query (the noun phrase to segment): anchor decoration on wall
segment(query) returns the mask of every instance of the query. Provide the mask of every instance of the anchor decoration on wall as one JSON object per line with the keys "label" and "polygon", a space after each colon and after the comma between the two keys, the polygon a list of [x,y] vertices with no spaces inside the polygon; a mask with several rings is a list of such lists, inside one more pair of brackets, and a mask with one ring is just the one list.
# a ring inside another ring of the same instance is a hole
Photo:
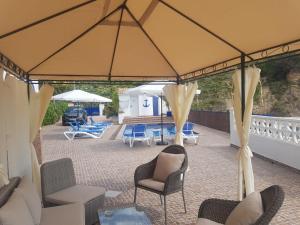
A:
{"label": "anchor decoration on wall", "polygon": [[149,107],[151,105],[149,104],[148,103],[148,99],[145,99],[144,102],[143,107]]}

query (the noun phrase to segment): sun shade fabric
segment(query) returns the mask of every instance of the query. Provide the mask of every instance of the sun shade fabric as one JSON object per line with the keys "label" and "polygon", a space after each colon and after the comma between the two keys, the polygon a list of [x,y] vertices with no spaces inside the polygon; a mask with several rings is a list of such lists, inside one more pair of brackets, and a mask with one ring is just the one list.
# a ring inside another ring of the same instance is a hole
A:
{"label": "sun shade fabric", "polygon": [[243,199],[244,189],[246,192],[246,196],[255,191],[254,190],[254,179],[251,158],[253,155],[251,150],[249,146],[248,147],[250,126],[252,113],[253,103],[253,97],[255,93],[256,87],[259,81],[260,77],[260,69],[254,67],[250,67],[245,70],[245,109],[242,122],[242,118],[241,97],[241,71],[237,70],[232,76],[234,88],[233,95],[233,105],[236,127],[240,142],[240,148],[238,152],[239,168],[239,179],[238,196],[239,200]]}
{"label": "sun shade fabric", "polygon": [[[298,17],[300,9],[300,2],[296,0],[269,0],[261,1],[257,0],[245,2],[234,0],[223,1],[211,0],[196,1],[192,0],[128,0],[124,7],[124,0],[68,0],[64,1],[54,0],[47,0],[42,3],[37,0],[20,1],[12,0],[2,0],[0,14],[0,52],[9,58],[23,69],[29,73],[31,79],[50,80],[167,80],[186,79],[186,74],[217,64],[228,66],[238,64],[241,53],[250,54],[253,59],[261,58],[287,51],[300,50],[300,41],[284,48],[280,46],[271,51],[260,52],[256,53],[257,51],[300,39],[300,21]],[[246,61],[251,60],[246,55]],[[229,59],[233,61],[223,63]]]}
{"label": "sun shade fabric", "polygon": [[47,85],[43,85],[40,89],[39,92],[35,92],[35,91],[32,87],[30,90],[30,103],[29,101],[30,107],[30,141],[33,142],[36,136],[39,129],[42,125],[43,120],[47,109],[54,91],[54,89],[52,86],[45,84]]}
{"label": "sun shade fabric", "polygon": [[92,102],[105,103],[112,102],[112,100],[95,94],[90,93],[80,90],[73,90],[71,91],[65,92],[61,94],[56,95],[52,97],[52,100],[68,101],[75,102]]}
{"label": "sun shade fabric", "polygon": [[8,176],[5,170],[4,169],[2,164],[0,164],[0,188],[1,188],[6,185],[10,183],[9,182]]}
{"label": "sun shade fabric", "polygon": [[35,184],[38,191],[40,192],[40,166],[37,157],[36,151],[32,143],[33,143],[34,140],[41,126],[49,104],[54,91],[54,88],[48,84],[44,85],[40,88],[39,92],[35,92],[34,88],[30,88],[30,97],[29,101],[30,117],[29,119],[30,123],[30,137],[31,149],[32,171],[32,177],[33,181]]}
{"label": "sun shade fabric", "polygon": [[176,127],[175,145],[176,144],[178,144],[183,146],[183,140],[182,129],[188,117],[188,116],[194,96],[198,87],[197,83],[196,82],[194,83],[190,83],[186,85],[167,85],[163,88],[164,94],[170,106]]}

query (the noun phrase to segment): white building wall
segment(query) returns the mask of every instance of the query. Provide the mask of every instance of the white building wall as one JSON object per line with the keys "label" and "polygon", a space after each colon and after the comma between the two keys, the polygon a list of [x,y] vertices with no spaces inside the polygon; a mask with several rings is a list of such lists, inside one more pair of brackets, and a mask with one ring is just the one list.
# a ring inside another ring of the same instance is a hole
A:
{"label": "white building wall", "polygon": [[[128,117],[149,116],[153,116],[153,98],[152,96],[140,95],[129,95],[123,94],[125,95],[119,95],[119,112],[118,116],[119,124],[122,124],[123,122],[124,117]],[[163,112],[165,115],[168,110],[167,106],[165,101],[163,101]],[[159,97],[158,99],[158,113],[160,116],[161,108],[161,101]],[[145,104],[145,100],[147,100],[147,104],[149,104],[149,107],[144,107],[143,105]]]}
{"label": "white building wall", "polygon": [[136,117],[139,116],[139,105],[138,107],[139,101],[138,96],[130,96],[130,116]]}
{"label": "white building wall", "polygon": [[130,105],[130,96],[126,95],[119,95],[119,108],[118,119],[119,124],[122,124],[123,122],[124,117],[129,116],[130,116],[130,110],[131,112]]}
{"label": "white building wall", "polygon": [[[147,96],[139,95],[138,97],[139,101],[138,105],[139,111],[139,116],[152,116],[153,114],[153,97],[151,96]],[[147,107],[145,107],[146,105],[147,102]]]}
{"label": "white building wall", "polygon": [[[279,162],[297,169],[300,169],[300,136],[299,132],[300,128],[300,119],[292,118],[278,118],[274,117],[252,116],[251,133],[250,131],[249,146],[253,152],[275,161]],[[234,115],[232,110],[230,113],[230,132],[231,144],[236,146],[240,146],[239,140],[236,129]]]}

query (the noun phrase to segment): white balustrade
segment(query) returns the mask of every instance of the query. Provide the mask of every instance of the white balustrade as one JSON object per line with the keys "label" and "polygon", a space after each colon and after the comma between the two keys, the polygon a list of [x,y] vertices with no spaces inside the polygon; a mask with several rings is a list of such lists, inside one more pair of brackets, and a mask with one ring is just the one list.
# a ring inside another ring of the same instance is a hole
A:
{"label": "white balustrade", "polygon": [[263,137],[274,139],[287,143],[293,144],[300,145],[300,118],[296,118],[290,117],[286,118],[280,117],[275,117],[263,116],[253,115],[252,118],[250,129],[250,134]]}

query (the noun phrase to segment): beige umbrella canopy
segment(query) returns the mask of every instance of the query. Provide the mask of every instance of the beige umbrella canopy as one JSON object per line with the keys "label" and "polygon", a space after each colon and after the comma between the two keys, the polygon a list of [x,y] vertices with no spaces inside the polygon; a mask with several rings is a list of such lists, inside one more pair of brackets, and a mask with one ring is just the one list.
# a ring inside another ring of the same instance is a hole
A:
{"label": "beige umbrella canopy", "polygon": [[28,76],[32,80],[97,80],[112,81],[135,80],[186,80],[223,70],[239,64],[241,55],[245,55],[246,62],[288,52],[293,52],[300,49],[300,22],[299,18],[300,6],[300,0],[256,0],[250,1],[230,0],[226,1],[212,0],[111,0],[29,0],[25,1],[11,0],[1,0],[0,17],[0,61],[7,69],[20,76]]}

